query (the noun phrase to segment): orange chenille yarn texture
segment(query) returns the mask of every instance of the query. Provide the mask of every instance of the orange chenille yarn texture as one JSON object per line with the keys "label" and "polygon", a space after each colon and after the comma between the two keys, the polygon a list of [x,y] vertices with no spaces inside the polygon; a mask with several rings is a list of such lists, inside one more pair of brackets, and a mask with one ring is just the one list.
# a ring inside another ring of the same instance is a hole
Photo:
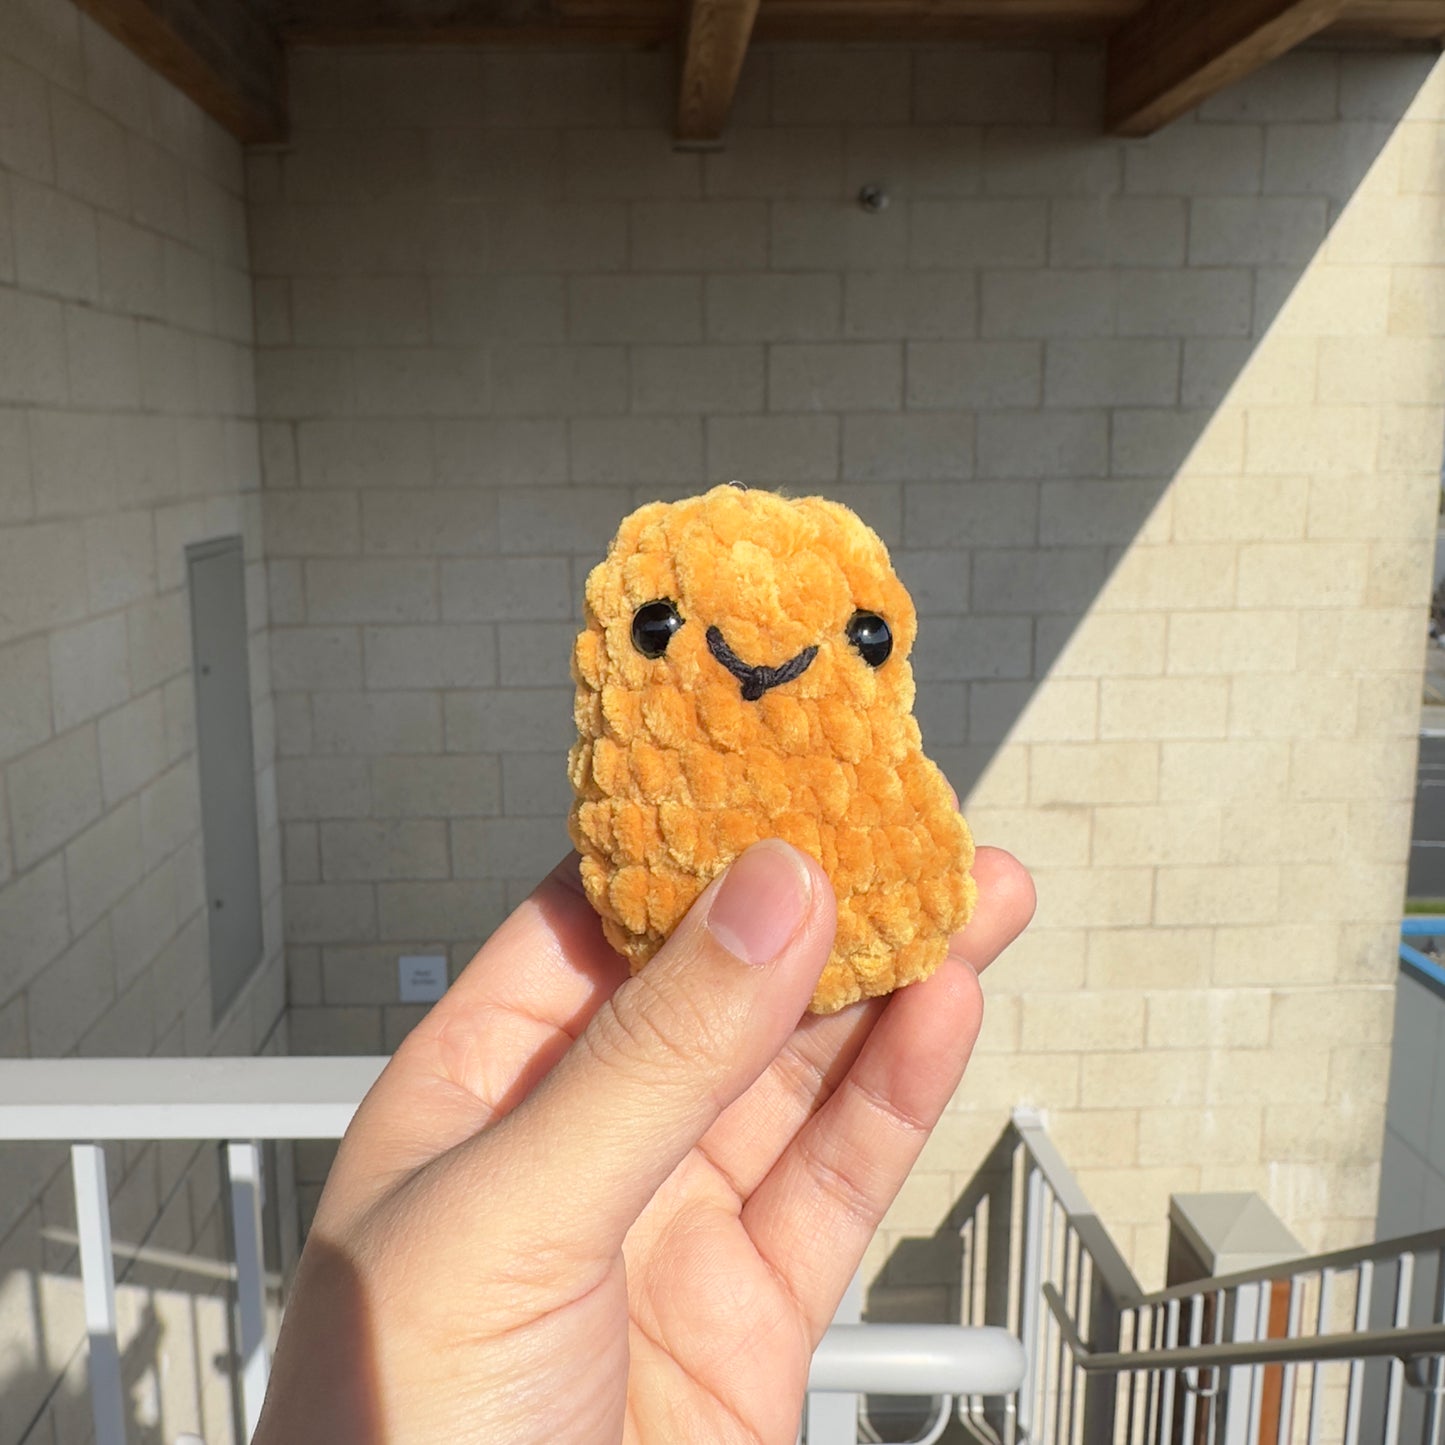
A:
{"label": "orange chenille yarn texture", "polygon": [[[585,623],[572,655],[578,739],[568,761],[576,799],[569,819],[584,884],[609,940],[637,972],[651,959],[704,887],[747,847],[765,836],[783,839],[817,858],[833,884],[839,913],[835,944],[809,1007],[823,1014],[929,976],[974,908],[973,841],[941,772],[922,752],[908,655],[917,631],[916,611],[879,538],[848,507],[817,497],[794,499],[733,484],[684,501],[648,504],[624,519],[606,558],[587,577]],[[881,618],[892,645],[882,661],[876,644]]]}

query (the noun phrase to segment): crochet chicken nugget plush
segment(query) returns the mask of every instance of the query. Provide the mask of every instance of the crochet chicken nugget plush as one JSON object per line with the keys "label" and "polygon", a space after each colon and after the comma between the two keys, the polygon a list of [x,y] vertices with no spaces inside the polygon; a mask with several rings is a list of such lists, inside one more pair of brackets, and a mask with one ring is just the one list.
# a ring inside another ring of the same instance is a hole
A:
{"label": "crochet chicken nugget plush", "polygon": [[939,769],[922,754],[908,655],[917,631],[916,611],[879,538],[850,509],[819,497],[794,499],[732,484],[680,502],[648,504],[624,519],[606,558],[587,579],[585,625],[573,652],[578,738],[568,762],[576,798],[569,821],[585,888],[611,942],[637,972],[651,959],[704,887],[747,847],[764,836],[784,839],[820,861],[836,892],[838,921],[835,945],[810,1004],[824,1014],[929,976],[974,907],[973,841]]}

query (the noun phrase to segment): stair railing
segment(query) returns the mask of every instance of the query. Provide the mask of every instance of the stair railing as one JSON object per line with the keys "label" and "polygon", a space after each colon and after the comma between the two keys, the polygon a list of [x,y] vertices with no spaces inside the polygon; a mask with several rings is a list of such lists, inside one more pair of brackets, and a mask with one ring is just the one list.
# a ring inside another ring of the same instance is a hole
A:
{"label": "stair railing", "polygon": [[1012,1400],[965,1400],[960,1412],[972,1437],[993,1445],[1177,1445],[1399,1445],[1403,1441],[1442,1445],[1445,1405],[1445,1229],[1144,1292],[1034,1113],[1019,1110],[949,1217],[961,1241],[960,1319],[1016,1330],[1029,1357],[1023,1386]]}

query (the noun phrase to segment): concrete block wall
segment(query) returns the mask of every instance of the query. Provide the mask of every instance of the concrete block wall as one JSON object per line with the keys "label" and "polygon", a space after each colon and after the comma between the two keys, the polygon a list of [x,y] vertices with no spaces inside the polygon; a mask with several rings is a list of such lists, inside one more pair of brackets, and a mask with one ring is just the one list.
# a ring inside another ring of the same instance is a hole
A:
{"label": "concrete block wall", "polygon": [[[980,839],[1012,847],[1036,872],[1041,908],[1033,931],[989,977],[990,1015],[970,1076],[892,1215],[870,1262],[900,1309],[930,1307],[897,1246],[933,1230],[1015,1103],[1038,1105],[1146,1280],[1160,1277],[1170,1190],[1258,1188],[1307,1244],[1365,1238],[1374,1213],[1442,426],[1441,165],[1445,78],[1425,55],[1298,53],[1142,143],[1100,137],[1101,57],[1091,52],[1005,54],[946,48],[758,51],[749,58],[725,148],[703,156],[669,146],[670,64],[642,54],[299,53],[293,65],[294,139],[248,158],[293,1042],[305,1050],[389,1049],[416,1015],[395,1002],[397,954],[443,948],[457,967],[565,848],[563,755],[572,732],[567,664],[581,580],[630,506],[732,477],[843,498],[887,540],[924,616],[915,658],[925,742],[958,786]],[[890,207],[868,215],[854,201],[863,182],[887,185]]]}
{"label": "concrete block wall", "polygon": [[[240,146],[66,0],[6,0],[0,7],[0,1057],[245,1053],[284,1045],[280,878],[252,342],[253,321]],[[215,1023],[210,998],[184,545],[231,532],[245,537],[266,943],[265,962],[240,999]],[[0,1144],[0,1442],[87,1439],[83,1319],[72,1251],[54,1237],[74,1226],[66,1150]],[[128,1265],[121,1290],[127,1341],[141,1339],[127,1366],[134,1421],[166,1436],[202,1426],[212,1442],[230,1439],[227,1397],[202,1340],[221,1348],[225,1314],[215,1315],[216,1280]],[[215,1150],[151,1144],[108,1150],[116,1241],[226,1257]]]}

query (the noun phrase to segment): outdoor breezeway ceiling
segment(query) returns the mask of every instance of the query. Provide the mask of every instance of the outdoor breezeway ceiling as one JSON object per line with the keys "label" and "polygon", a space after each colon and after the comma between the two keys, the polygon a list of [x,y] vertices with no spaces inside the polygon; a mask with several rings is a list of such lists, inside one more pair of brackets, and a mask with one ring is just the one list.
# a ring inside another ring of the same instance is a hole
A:
{"label": "outdoor breezeway ceiling", "polygon": [[1314,37],[1366,43],[1439,43],[1445,36],[1445,0],[1007,0],[385,0],[383,0],[80,0],[80,5],[245,142],[279,141],[288,134],[285,47],[296,44],[468,44],[678,46],[681,58],[674,128],[679,143],[709,146],[720,139],[750,42],[1001,42],[1026,47],[1086,41],[1106,43],[1108,77],[1102,126],[1116,134],[1138,136],[1157,130],[1230,84]]}

